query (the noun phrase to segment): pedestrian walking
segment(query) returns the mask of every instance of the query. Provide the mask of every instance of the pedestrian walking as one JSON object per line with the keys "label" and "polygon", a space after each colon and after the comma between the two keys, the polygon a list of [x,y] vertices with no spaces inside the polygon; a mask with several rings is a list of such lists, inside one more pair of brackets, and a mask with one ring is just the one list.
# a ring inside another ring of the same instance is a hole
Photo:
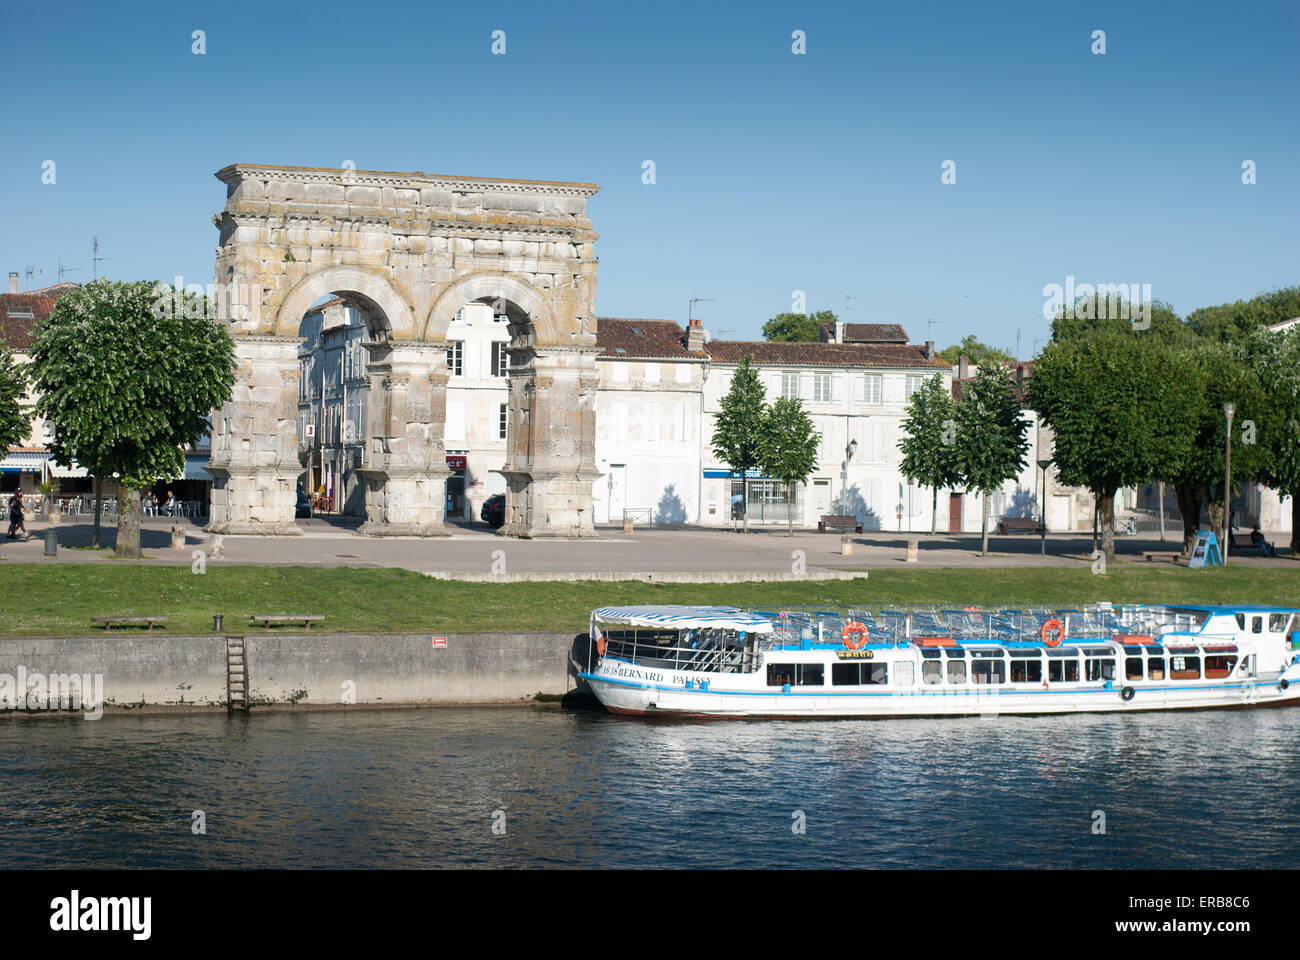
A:
{"label": "pedestrian walking", "polygon": [[9,506],[9,520],[8,539],[18,539],[17,532],[21,531],[24,538],[30,537],[25,527],[21,490],[11,498]]}

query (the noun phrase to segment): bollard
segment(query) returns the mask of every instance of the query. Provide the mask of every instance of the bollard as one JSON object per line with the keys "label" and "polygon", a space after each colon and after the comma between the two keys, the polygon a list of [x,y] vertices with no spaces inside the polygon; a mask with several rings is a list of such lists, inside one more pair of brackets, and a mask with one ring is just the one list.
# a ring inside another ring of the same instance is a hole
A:
{"label": "bollard", "polygon": [[186,537],[184,529],[176,524],[171,527],[171,549],[184,549]]}
{"label": "bollard", "polygon": [[223,535],[212,535],[210,542],[210,556],[214,559],[223,559]]}
{"label": "bollard", "polygon": [[631,534],[633,531],[633,522],[629,519],[625,518],[624,522],[623,529],[624,534]]}
{"label": "bollard", "polygon": [[910,538],[907,543],[906,562],[913,563],[918,561],[919,540],[916,538]]}
{"label": "bollard", "polygon": [[853,545],[849,535],[841,535],[841,555],[847,556],[852,555]]}
{"label": "bollard", "polygon": [[221,632],[223,628],[223,614],[215,614],[213,617],[213,632]]}
{"label": "bollard", "polygon": [[46,530],[44,536],[44,556],[53,556],[57,555],[57,532],[52,530]]}

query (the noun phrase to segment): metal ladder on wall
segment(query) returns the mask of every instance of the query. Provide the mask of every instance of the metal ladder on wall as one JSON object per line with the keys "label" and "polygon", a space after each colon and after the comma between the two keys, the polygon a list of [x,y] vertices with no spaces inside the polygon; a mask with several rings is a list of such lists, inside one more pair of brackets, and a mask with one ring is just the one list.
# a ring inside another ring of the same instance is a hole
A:
{"label": "metal ladder on wall", "polygon": [[249,708],[248,689],[248,671],[244,637],[226,637],[227,695],[228,712],[240,711],[247,712]]}

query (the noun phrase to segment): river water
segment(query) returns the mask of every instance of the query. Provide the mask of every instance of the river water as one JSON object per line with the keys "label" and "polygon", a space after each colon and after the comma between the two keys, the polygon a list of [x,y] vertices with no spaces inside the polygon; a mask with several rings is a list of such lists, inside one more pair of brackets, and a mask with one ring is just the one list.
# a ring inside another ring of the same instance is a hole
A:
{"label": "river water", "polygon": [[[1249,868],[1293,866],[1300,815],[1300,710],[869,721],[645,722],[550,706],[337,713],[82,719],[12,718],[0,724],[0,867],[927,867]],[[194,833],[195,811],[202,811],[206,833]]]}

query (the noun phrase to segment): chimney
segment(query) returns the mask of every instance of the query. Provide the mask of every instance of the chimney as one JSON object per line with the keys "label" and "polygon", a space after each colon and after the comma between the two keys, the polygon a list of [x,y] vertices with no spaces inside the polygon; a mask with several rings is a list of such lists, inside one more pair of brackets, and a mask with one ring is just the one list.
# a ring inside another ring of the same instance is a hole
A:
{"label": "chimney", "polygon": [[1024,364],[1019,362],[1016,366],[1015,380],[1018,386],[1023,385],[1024,379]]}
{"label": "chimney", "polygon": [[925,343],[924,355],[927,360],[933,360],[935,355],[934,344],[934,340],[927,340]]}
{"label": "chimney", "polygon": [[835,323],[835,327],[834,342],[840,344],[844,343],[846,322],[838,319]]}
{"label": "chimney", "polygon": [[19,293],[19,273],[11,271],[9,274],[9,293],[14,294]]}
{"label": "chimney", "polygon": [[704,345],[704,337],[703,330],[699,318],[692,318],[689,322],[686,335],[685,345],[687,350],[693,352],[702,352]]}
{"label": "chimney", "polygon": [[968,357],[964,354],[959,355],[958,370],[958,379],[966,379],[970,376],[969,367],[969,362]]}

